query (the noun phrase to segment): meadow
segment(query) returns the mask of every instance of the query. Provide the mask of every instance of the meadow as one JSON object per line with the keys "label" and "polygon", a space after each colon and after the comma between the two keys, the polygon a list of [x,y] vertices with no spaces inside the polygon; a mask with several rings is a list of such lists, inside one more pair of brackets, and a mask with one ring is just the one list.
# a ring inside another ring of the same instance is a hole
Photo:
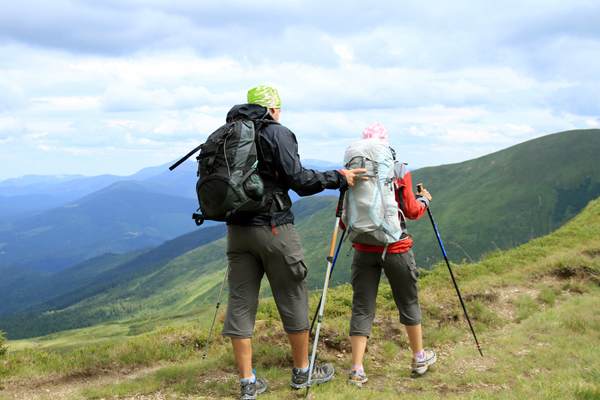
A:
{"label": "meadow", "polygon": [[[400,396],[406,399],[438,398],[451,399],[600,399],[600,360],[594,356],[600,353],[600,200],[595,200],[580,214],[556,232],[511,250],[486,254],[478,263],[454,262],[452,266],[484,355],[479,354],[445,264],[437,264],[429,271],[421,270],[420,289],[425,347],[437,351],[438,361],[423,377],[414,378],[410,371],[410,351],[404,330],[400,324],[389,286],[382,282],[378,299],[378,310],[365,361],[369,382],[359,389],[345,384],[352,360],[348,334],[352,289],[348,283],[331,289],[328,294],[319,343],[318,363],[331,362],[337,371],[330,383],[310,388],[309,398],[346,399],[381,399]],[[239,394],[237,370],[229,341],[219,335],[224,313],[221,306],[206,358],[202,357],[215,306],[199,308],[189,312],[107,323],[75,332],[65,332],[32,340],[1,343],[0,368],[0,399],[170,399],[237,398]],[[260,399],[303,398],[306,390],[296,391],[290,388],[291,353],[272,299],[262,299],[260,305],[254,339],[254,366],[258,374],[267,380],[268,388]],[[312,292],[311,309],[316,309],[320,292]]]}

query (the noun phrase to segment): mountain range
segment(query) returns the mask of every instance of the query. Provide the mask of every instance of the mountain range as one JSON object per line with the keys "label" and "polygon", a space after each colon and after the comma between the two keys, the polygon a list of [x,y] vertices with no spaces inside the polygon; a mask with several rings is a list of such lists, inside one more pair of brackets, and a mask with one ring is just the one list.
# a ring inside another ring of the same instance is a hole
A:
{"label": "mountain range", "polygon": [[[197,228],[190,216],[198,207],[195,189],[197,166],[189,160],[172,171],[167,170],[171,163],[144,169],[134,175],[123,177],[104,175],[95,177],[67,176],[29,176],[0,182],[0,267],[17,266],[40,271],[54,273],[88,259],[106,253],[120,254],[137,249],[160,244]],[[308,160],[315,163],[314,168],[324,168],[331,163]],[[207,221],[204,226],[213,226],[215,222]]]}
{"label": "mountain range", "polygon": [[[600,196],[600,173],[597,155],[600,151],[600,130],[580,130],[548,135],[474,160],[412,171],[413,186],[421,182],[432,194],[431,210],[451,261],[456,262],[476,260],[483,254],[514,247],[554,231],[578,213],[590,201]],[[0,288],[4,301],[0,306],[0,328],[11,338],[37,336],[60,330],[86,326],[99,322],[161,311],[187,310],[216,301],[226,266],[224,229],[222,225],[195,230],[149,248],[137,248],[132,253],[100,255],[53,274],[11,265],[0,270]],[[322,196],[303,199],[294,203],[296,226],[302,240],[306,262],[309,269],[308,284],[311,289],[321,287],[333,228],[336,196]],[[425,216],[419,220],[407,222],[415,242],[413,246],[418,265],[425,268],[441,260],[441,252],[429,219]],[[168,196],[144,182],[119,182],[87,196],[82,204],[99,199],[96,205],[100,207],[104,195],[122,186],[130,191]],[[350,273],[350,245],[347,241],[342,247],[332,280],[332,285],[348,282]],[[167,212],[158,203],[145,209],[152,214],[153,207]],[[268,284],[263,286],[263,296],[269,296]],[[134,194],[130,194],[133,201],[146,201]],[[149,196],[169,202],[175,199]],[[130,224],[141,224],[140,220],[132,219]],[[107,221],[105,229],[110,230],[111,221]],[[120,216],[127,220],[127,211]]]}
{"label": "mountain range", "polygon": [[[8,338],[40,336],[61,330],[80,328],[108,320],[160,312],[187,310],[216,301],[227,264],[225,255],[226,241],[226,228],[223,223],[215,226],[199,229],[152,248],[138,250],[124,255],[106,254],[86,261],[52,275],[38,276],[36,280],[18,289],[13,284],[8,288],[0,286],[4,293],[0,314],[9,314],[0,317],[0,330],[7,332]],[[307,265],[319,265],[326,260],[327,248],[311,245],[314,234],[319,238],[325,233],[313,227],[318,220],[334,220],[331,208],[337,199],[331,196],[317,196],[298,201],[293,206],[298,218],[297,229],[303,241],[315,251],[305,253]],[[0,282],[23,275],[24,268],[17,271],[9,267],[0,270]],[[319,286],[315,278],[321,274],[312,274],[309,285]],[[269,296],[268,285],[263,287],[263,296]]]}

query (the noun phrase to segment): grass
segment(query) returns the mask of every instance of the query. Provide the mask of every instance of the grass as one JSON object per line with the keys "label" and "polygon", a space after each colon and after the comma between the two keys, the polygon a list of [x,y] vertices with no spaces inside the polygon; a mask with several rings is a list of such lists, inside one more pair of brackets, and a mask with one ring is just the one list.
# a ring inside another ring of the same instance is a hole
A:
{"label": "grass", "polygon": [[[484,354],[480,357],[445,264],[441,264],[422,274],[420,289],[425,347],[437,351],[439,361],[421,378],[412,378],[410,371],[410,350],[404,329],[399,323],[390,288],[384,279],[377,302],[378,311],[364,362],[370,380],[361,390],[346,385],[346,374],[351,364],[351,350],[348,332],[353,288],[347,284],[329,290],[321,332],[318,359],[320,363],[331,362],[338,372],[330,383],[310,389],[310,398],[345,399],[380,399],[401,396],[407,399],[439,398],[450,399],[554,399],[559,398],[600,399],[600,359],[591,356],[600,352],[600,202],[596,200],[584,213],[550,236],[538,239],[514,250],[493,253],[477,264],[451,264]],[[175,325],[176,315],[160,328],[132,337],[122,337],[125,329],[107,325],[95,328],[107,335],[111,331],[115,340],[96,346],[84,346],[67,351],[53,351],[51,347],[31,347],[8,341],[8,353],[0,357],[0,386],[12,391],[12,382],[23,382],[33,377],[54,376],[67,377],[85,374],[92,377],[108,370],[121,377],[104,384],[82,383],[78,389],[78,399],[104,399],[158,393],[184,398],[234,398],[239,395],[237,369],[229,341],[219,335],[225,313],[221,310],[214,329],[207,359],[201,358],[215,308],[205,308],[203,318]],[[262,299],[259,309],[254,340],[254,366],[259,375],[267,379],[269,387],[261,399],[302,398],[305,391],[292,391],[289,386],[292,355],[272,299]],[[63,341],[76,341],[72,333],[39,339],[39,343],[56,343],[59,349],[65,349]],[[315,310],[320,293],[315,292],[310,295],[311,310]],[[146,371],[137,377],[128,379],[121,371]],[[121,321],[124,326],[136,325],[131,321]]]}
{"label": "grass", "polygon": [[203,326],[212,321],[215,308],[211,307],[199,307],[190,311],[159,314],[151,314],[135,318],[118,321],[111,321],[85,328],[60,332],[38,338],[9,341],[11,350],[37,349],[65,353],[84,346],[91,347],[97,347],[107,344],[115,344],[127,341],[141,334],[175,326],[183,326],[188,327]]}
{"label": "grass", "polygon": [[[600,352],[600,312],[597,306],[600,289],[590,285],[587,292],[566,295],[551,308],[541,309],[516,323],[501,324],[498,329],[489,328],[479,332],[485,357],[479,357],[465,323],[459,321],[425,328],[425,345],[438,351],[439,361],[424,377],[417,379],[410,377],[408,343],[401,331],[388,328],[397,317],[391,313],[382,313],[369,345],[365,363],[371,381],[360,392],[360,397],[377,399],[401,394],[406,398],[422,398],[424,393],[430,398],[496,398],[500,399],[525,398],[594,398],[600,393],[596,382],[600,364],[588,355]],[[82,399],[96,399],[156,392],[159,388],[180,396],[208,395],[219,399],[237,396],[237,372],[228,341],[216,334],[205,361],[200,356],[208,332],[183,327],[165,329],[141,335],[119,344],[83,348],[65,354],[36,350],[11,351],[3,360],[4,365],[9,364],[10,370],[0,370],[2,376],[16,378],[56,374],[64,376],[84,371],[91,373],[102,369],[138,368],[159,364],[158,370],[133,380],[80,389]],[[300,393],[291,391],[288,386],[291,355],[284,336],[280,334],[281,324],[277,321],[270,326],[259,325],[254,343],[255,369],[269,381],[269,390],[261,398],[295,398]],[[336,326],[347,328],[347,315],[330,316],[326,314],[319,357],[320,362],[332,362],[339,373],[330,384],[310,389],[315,396],[336,399],[357,398],[357,389],[345,385],[344,375],[351,362],[351,355],[344,345],[348,337],[342,332],[337,332]],[[574,366],[581,369],[584,373],[573,374]],[[348,289],[344,287],[338,290],[343,293]],[[221,328],[218,321],[216,331]],[[267,309],[271,302],[266,300]]]}

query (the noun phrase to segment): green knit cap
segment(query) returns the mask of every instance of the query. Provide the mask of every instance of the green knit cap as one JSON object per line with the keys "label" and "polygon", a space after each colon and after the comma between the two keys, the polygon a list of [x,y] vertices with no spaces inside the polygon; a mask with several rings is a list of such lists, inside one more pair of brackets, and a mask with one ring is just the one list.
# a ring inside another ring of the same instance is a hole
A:
{"label": "green knit cap", "polygon": [[268,108],[281,108],[281,102],[280,98],[276,89],[268,86],[261,85],[256,87],[249,90],[247,96],[248,103],[254,104],[258,104]]}

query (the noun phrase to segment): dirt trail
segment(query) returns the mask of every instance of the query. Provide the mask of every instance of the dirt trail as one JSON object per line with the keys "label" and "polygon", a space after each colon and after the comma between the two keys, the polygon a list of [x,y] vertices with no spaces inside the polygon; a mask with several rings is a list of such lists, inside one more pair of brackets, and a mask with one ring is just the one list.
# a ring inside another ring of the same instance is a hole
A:
{"label": "dirt trail", "polygon": [[[73,400],[86,399],[82,392],[89,389],[98,388],[110,384],[116,384],[134,380],[145,375],[151,374],[164,367],[164,365],[157,365],[129,371],[97,371],[93,373],[68,375],[60,377],[54,376],[24,380],[10,380],[4,383],[4,388],[0,392],[0,399],[39,400],[53,399],[62,400]],[[140,400],[187,399],[187,397],[174,397],[159,390],[154,393],[121,397],[119,399],[133,399]]]}

